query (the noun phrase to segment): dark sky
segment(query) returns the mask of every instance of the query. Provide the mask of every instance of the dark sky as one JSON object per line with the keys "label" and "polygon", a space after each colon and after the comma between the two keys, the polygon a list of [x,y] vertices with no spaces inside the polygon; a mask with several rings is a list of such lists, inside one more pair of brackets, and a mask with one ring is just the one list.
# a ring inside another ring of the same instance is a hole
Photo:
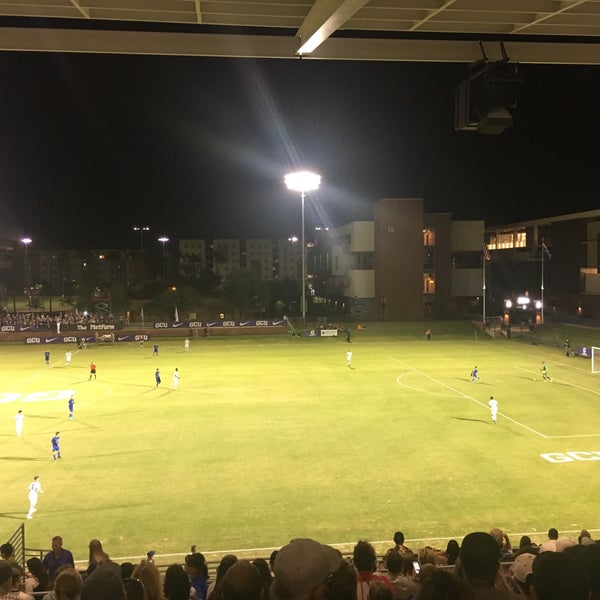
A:
{"label": "dark sky", "polygon": [[310,60],[267,60],[26,53],[0,53],[0,221],[33,238],[37,247],[134,247],[140,242],[132,230],[133,225],[150,225],[145,244],[156,243],[156,237],[287,237],[300,231],[300,198],[284,187],[283,174],[303,166],[321,173],[324,185],[306,199],[307,225],[339,226],[347,221],[372,218],[373,202],[384,197],[423,196],[427,212],[451,212],[457,219],[485,219],[489,225],[599,208],[600,72],[597,67],[521,65],[522,88],[514,127],[497,136],[453,131],[454,89],[467,73],[467,65],[415,63],[329,62]]}

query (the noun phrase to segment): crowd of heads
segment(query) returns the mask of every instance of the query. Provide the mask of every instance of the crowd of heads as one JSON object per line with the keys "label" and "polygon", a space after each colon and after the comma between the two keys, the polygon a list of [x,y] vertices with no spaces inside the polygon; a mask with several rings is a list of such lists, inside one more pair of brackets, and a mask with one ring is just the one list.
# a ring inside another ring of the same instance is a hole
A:
{"label": "crowd of heads", "polygon": [[48,330],[55,331],[58,323],[62,326],[73,325],[108,324],[114,324],[114,315],[111,313],[103,313],[67,311],[63,311],[54,313],[34,312],[10,312],[4,307],[0,312],[0,325],[5,326],[18,325],[22,327],[30,327],[35,331],[39,331]]}
{"label": "crowd of heads", "polygon": [[379,560],[373,545],[364,539],[356,543],[351,556],[344,557],[337,549],[308,538],[294,539],[266,559],[244,560],[232,554],[224,555],[217,567],[215,577],[211,579],[204,555],[193,548],[182,564],[173,563],[161,572],[154,561],[155,552],[151,551],[138,564],[113,562],[97,539],[90,540],[88,565],[86,570],[76,570],[70,552],[62,547],[62,539],[55,535],[52,551],[42,560],[35,556],[28,560],[26,580],[20,566],[14,559],[14,550],[10,544],[0,545],[0,598],[7,596],[25,582],[25,599],[33,598],[32,593],[43,600],[462,600],[526,598],[537,600],[600,600],[600,544],[594,541],[589,531],[583,530],[576,541],[559,535],[553,527],[548,532],[548,540],[538,546],[527,536],[521,536],[518,548],[512,548],[508,536],[495,527],[488,532],[471,532],[461,542],[450,540],[444,552],[430,545],[414,551],[407,547],[402,532],[396,532],[393,546]]}

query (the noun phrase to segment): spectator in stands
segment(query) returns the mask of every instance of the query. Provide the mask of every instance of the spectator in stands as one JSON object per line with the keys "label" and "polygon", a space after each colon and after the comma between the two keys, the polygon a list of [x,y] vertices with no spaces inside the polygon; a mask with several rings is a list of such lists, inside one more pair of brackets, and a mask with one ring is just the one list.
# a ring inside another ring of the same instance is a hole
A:
{"label": "spectator in stands", "polygon": [[416,600],[473,600],[475,597],[472,591],[466,584],[451,573],[447,571],[439,569],[427,569],[422,578],[420,588],[416,596]]}
{"label": "spectator in stands", "polygon": [[584,549],[581,560],[590,585],[590,600],[600,600],[600,544],[594,543],[584,547]]}
{"label": "spectator in stands", "polygon": [[588,600],[590,588],[585,572],[583,561],[576,559],[574,553],[545,551],[539,554],[533,562],[533,585],[535,592],[536,600]]}
{"label": "spectator in stands", "polygon": [[374,573],[377,566],[377,561],[375,549],[369,542],[360,540],[355,546],[353,552],[353,561],[358,574],[357,591],[357,600],[368,600],[369,596],[369,584],[373,581],[382,581],[394,594],[394,588],[388,577]]}
{"label": "spectator in stands", "polygon": [[524,553],[528,553],[536,555],[538,554],[539,548],[536,544],[532,542],[530,536],[524,535],[520,538],[519,547],[516,553],[517,556]]}
{"label": "spectator in stands", "polygon": [[548,541],[547,541],[540,545],[539,554],[547,551],[551,551],[556,552],[556,542],[558,539],[558,531],[554,528],[550,528],[548,531]]}
{"label": "spectator in stands", "polygon": [[80,573],[74,568],[68,566],[64,566],[57,575],[56,579],[54,592],[57,600],[80,600],[80,596],[82,591],[82,579]]}
{"label": "spectator in stands", "polygon": [[121,571],[120,566],[109,560],[99,565],[89,576],[84,579],[81,594],[81,600],[125,600],[125,594],[123,582],[121,578]]}
{"label": "spectator in stands", "polygon": [[507,578],[514,592],[528,598],[534,598],[532,586],[533,578],[533,565],[536,555],[531,553],[520,553],[515,559],[511,569],[511,577]]}
{"label": "spectator in stands", "polygon": [[11,590],[9,595],[11,599],[18,600],[34,600],[34,596],[21,591],[21,587],[23,579],[23,575],[21,569],[18,569],[11,566],[12,573],[11,584]]}
{"label": "spectator in stands", "polygon": [[163,587],[161,582],[160,573],[158,569],[154,563],[151,563],[146,560],[142,560],[139,565],[135,566],[132,578],[139,578],[143,584],[146,593],[145,600],[164,600],[163,591]]}
{"label": "spectator in stands", "polygon": [[163,589],[165,598],[167,600],[187,600],[191,597],[190,594],[193,590],[190,585],[188,577],[182,566],[178,564],[172,564],[167,569],[165,573]]}
{"label": "spectator in stands", "polygon": [[274,576],[274,564],[279,550],[275,550],[271,552],[269,559],[269,566],[271,570],[272,576]]}
{"label": "spectator in stands", "polygon": [[86,570],[86,574],[90,575],[96,567],[104,562],[109,558],[107,554],[103,551],[102,543],[96,539],[92,539],[89,543],[89,557],[88,566]]}
{"label": "spectator in stands", "polygon": [[372,581],[369,585],[369,596],[370,600],[394,600],[394,593],[390,589],[384,582],[380,581]]}
{"label": "spectator in stands", "polygon": [[391,582],[394,588],[394,596],[395,600],[409,600],[415,596],[420,586],[412,579],[402,574],[403,562],[403,556],[395,550],[387,552],[387,575]]}
{"label": "spectator in stands", "polygon": [[459,571],[467,584],[473,590],[476,600],[508,600],[519,597],[496,586],[497,579],[500,563],[500,550],[497,542],[489,533],[481,532],[468,533],[463,540],[457,564],[461,563]]}
{"label": "spectator in stands", "polygon": [[48,591],[50,589],[48,573],[43,565],[41,560],[37,557],[32,557],[27,560],[27,568],[30,575],[25,579],[24,586],[25,592],[29,594],[36,592]]}
{"label": "spectator in stands", "polygon": [[384,565],[387,561],[387,556],[389,552],[396,551],[401,555],[406,554],[413,554],[413,551],[404,545],[405,539],[404,533],[400,531],[396,531],[394,534],[393,539],[395,546],[388,549],[384,558]]}
{"label": "spectator in stands", "polygon": [[216,575],[215,580],[208,585],[207,592],[207,600],[221,600],[220,585],[223,577],[229,568],[238,560],[236,555],[228,554],[223,556],[216,570]]}
{"label": "spectator in stands", "polygon": [[444,552],[438,549],[434,548],[430,546],[426,546],[418,550],[418,561],[420,566],[422,567],[427,564],[430,564],[435,566],[446,565],[447,563],[447,559]]}
{"label": "spectator in stands", "polygon": [[508,537],[501,529],[497,528],[493,528],[490,533],[498,543],[500,550],[500,562],[512,562],[515,556],[512,550],[510,542]]}
{"label": "spectator in stands", "polygon": [[321,544],[311,539],[300,538],[292,540],[278,551],[274,564],[274,579],[270,589],[270,600],[322,600],[329,580],[339,567],[342,561],[342,555],[332,547]]}
{"label": "spectator in stands", "polygon": [[457,541],[453,539],[448,541],[445,553],[448,565],[454,565],[459,554],[460,549],[459,545]]}
{"label": "spectator in stands", "polygon": [[[11,591],[13,588],[13,577],[19,579],[21,575],[21,571],[14,568],[7,560],[0,560],[0,600],[20,600],[21,597]],[[27,600],[33,600],[33,597],[29,595],[24,595]]]}
{"label": "spectator in stands", "polygon": [[56,576],[56,572],[59,567],[63,565],[75,566],[72,553],[63,547],[63,541],[61,536],[54,536],[52,539],[52,551],[47,554],[46,555],[43,560],[44,567],[47,569],[50,580],[54,580]]}
{"label": "spectator in stands", "polygon": [[196,552],[185,556],[185,568],[188,575],[190,584],[194,589],[199,600],[206,600],[207,596],[207,590],[208,570],[204,556],[202,553]]}
{"label": "spectator in stands", "polygon": [[126,600],[148,600],[145,588],[143,583],[140,579],[136,578],[129,578],[123,581],[125,590]]}
{"label": "spectator in stands", "polygon": [[357,573],[352,563],[347,560],[342,560],[339,567],[330,577],[327,583],[324,594],[324,600],[356,600],[357,577]]}
{"label": "spectator in stands", "polygon": [[566,537],[560,537],[556,542],[556,552],[562,552],[568,548],[572,547],[577,546],[576,542],[571,539],[572,538]]}
{"label": "spectator in stands", "polygon": [[591,534],[588,530],[582,529],[581,532],[578,537],[578,543],[582,545],[588,545],[594,543],[594,541],[592,538]]}
{"label": "spectator in stands", "polygon": [[21,567],[17,560],[16,560],[14,555],[15,551],[13,545],[8,542],[0,545],[0,558],[11,564],[12,567],[16,568],[21,569]]}
{"label": "spectator in stands", "polygon": [[229,568],[223,577],[221,585],[221,591],[223,600],[263,600],[264,596],[264,591],[262,578],[257,568],[246,560],[238,560]]}
{"label": "spectator in stands", "polygon": [[252,561],[252,565],[258,570],[262,580],[263,586],[264,598],[268,598],[269,591],[272,581],[271,572],[268,564],[266,560],[262,558],[258,558]]}
{"label": "spectator in stands", "polygon": [[134,569],[134,567],[133,563],[129,562],[124,562],[120,565],[121,573],[121,578],[124,580],[131,577]]}

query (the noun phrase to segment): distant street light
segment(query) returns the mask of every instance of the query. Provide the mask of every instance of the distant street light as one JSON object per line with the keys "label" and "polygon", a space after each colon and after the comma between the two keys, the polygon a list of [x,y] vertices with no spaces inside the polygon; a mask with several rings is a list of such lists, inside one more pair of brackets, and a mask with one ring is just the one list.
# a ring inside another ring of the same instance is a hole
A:
{"label": "distant street light", "polygon": [[307,171],[302,171],[285,175],[285,183],[289,190],[300,192],[302,204],[301,243],[301,272],[301,282],[302,292],[301,303],[302,323],[305,324],[306,320],[306,255],[305,232],[305,214],[304,203],[306,192],[317,190],[320,186],[321,176]]}
{"label": "distant street light", "polygon": [[143,249],[143,235],[145,231],[150,231],[150,227],[148,226],[134,226],[133,229],[135,231],[139,231],[140,235],[140,248]]}
{"label": "distant street light", "polygon": [[25,282],[28,287],[31,281],[31,265],[28,253],[28,246],[32,243],[32,239],[28,237],[24,237],[20,240],[23,244],[25,249],[25,277],[26,281]]}
{"label": "distant street light", "polygon": [[158,240],[162,245],[162,266],[163,280],[167,279],[165,273],[166,269],[166,256],[165,247],[166,243],[170,241],[168,237],[164,236],[161,236]]}

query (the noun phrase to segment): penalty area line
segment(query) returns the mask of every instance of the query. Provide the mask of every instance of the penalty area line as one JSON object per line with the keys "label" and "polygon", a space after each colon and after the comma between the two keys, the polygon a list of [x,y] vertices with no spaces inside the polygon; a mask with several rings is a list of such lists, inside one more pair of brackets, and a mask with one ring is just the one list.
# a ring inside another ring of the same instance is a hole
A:
{"label": "penalty area line", "polygon": [[[403,367],[412,371],[442,386],[447,388],[455,393],[459,396],[474,402],[489,411],[488,405],[483,403],[475,398],[445,383],[434,378],[429,375],[418,370],[411,366],[404,363],[392,356],[388,356],[388,358],[394,361]],[[548,436],[508,416],[501,412],[498,412],[499,415],[518,426],[523,428],[536,435],[544,439],[548,439]]]}

